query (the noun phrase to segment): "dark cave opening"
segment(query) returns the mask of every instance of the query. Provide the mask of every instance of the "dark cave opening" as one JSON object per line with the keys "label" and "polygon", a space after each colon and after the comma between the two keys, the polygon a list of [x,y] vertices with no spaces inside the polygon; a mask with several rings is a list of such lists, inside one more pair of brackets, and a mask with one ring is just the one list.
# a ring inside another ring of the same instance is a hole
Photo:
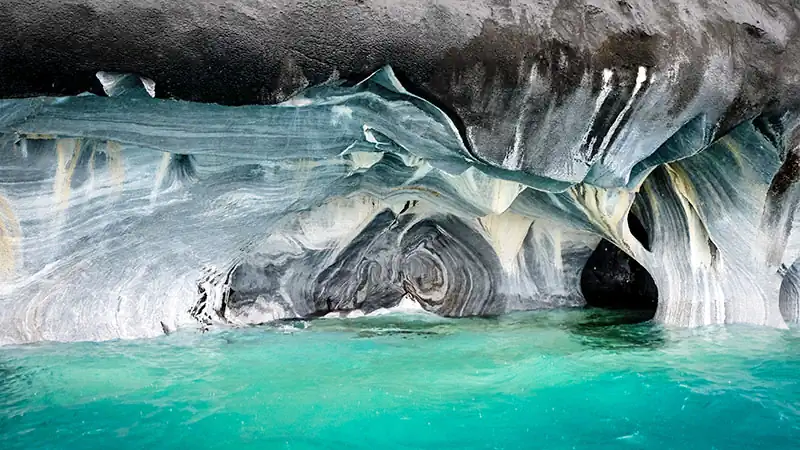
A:
{"label": "dark cave opening", "polygon": [[[630,311],[630,318],[627,314],[620,320],[632,323],[650,320],[654,316],[658,303],[658,291],[654,280],[647,270],[631,257],[612,243],[603,239],[587,261],[581,273],[580,286],[588,307]],[[636,215],[628,213],[628,225],[633,235],[649,250],[649,237],[645,227]]]}

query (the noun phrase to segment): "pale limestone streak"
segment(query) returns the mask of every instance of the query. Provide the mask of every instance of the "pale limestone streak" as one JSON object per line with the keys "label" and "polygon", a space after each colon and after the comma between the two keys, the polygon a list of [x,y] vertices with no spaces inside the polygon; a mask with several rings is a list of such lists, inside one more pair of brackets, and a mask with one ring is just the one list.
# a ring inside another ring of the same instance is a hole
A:
{"label": "pale limestone streak", "polygon": [[106,152],[108,159],[108,165],[112,181],[117,191],[121,191],[125,180],[125,173],[124,162],[122,152],[122,147],[120,143],[113,141],[108,141],[106,147]]}
{"label": "pale limestone streak", "polygon": [[515,273],[519,271],[518,260],[518,256],[534,219],[507,211],[501,214],[492,214],[479,218],[479,221],[498,257],[504,270],[509,273]]}
{"label": "pale limestone streak", "polygon": [[354,171],[362,171],[370,168],[379,162],[383,158],[384,154],[383,152],[368,152],[357,151],[349,153],[353,172]]}
{"label": "pale limestone streak", "polygon": [[15,215],[10,203],[4,196],[0,195],[0,281],[10,280],[13,276],[16,269],[18,250],[22,234],[19,222]]}
{"label": "pale limestone streak", "polygon": [[501,214],[507,210],[517,197],[526,187],[520,183],[492,177],[473,167],[471,167],[459,175],[442,174],[458,192],[462,193],[470,202],[489,213]]}
{"label": "pale limestone streak", "polygon": [[630,232],[626,219],[636,194],[624,189],[607,190],[589,185],[578,185],[568,191],[569,197],[582,209],[585,216],[601,233],[599,233],[630,254],[634,255],[640,252],[640,245]]}
{"label": "pale limestone streak", "polygon": [[150,198],[151,203],[154,203],[157,199],[169,169],[170,163],[172,159],[172,153],[164,152],[161,159],[158,169],[156,173],[155,179],[153,187],[151,191]]}
{"label": "pale limestone streak", "polygon": [[71,193],[71,188],[72,178],[80,156],[81,150],[81,140],[72,138],[63,138],[57,140],[56,144],[57,164],[53,190],[54,194],[54,198],[58,209],[65,210],[69,205],[69,200]]}
{"label": "pale limestone streak", "polygon": [[697,270],[709,270],[712,265],[712,256],[709,247],[713,241],[705,225],[697,212],[696,204],[697,194],[688,176],[679,166],[666,164],[665,168],[674,190],[678,195],[679,202],[687,221],[686,227],[690,248],[689,262],[692,269]]}

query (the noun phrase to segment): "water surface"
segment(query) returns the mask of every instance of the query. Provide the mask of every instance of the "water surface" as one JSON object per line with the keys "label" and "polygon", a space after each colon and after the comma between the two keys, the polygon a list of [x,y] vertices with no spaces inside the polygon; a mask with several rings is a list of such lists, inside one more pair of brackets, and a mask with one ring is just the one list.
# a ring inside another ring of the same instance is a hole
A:
{"label": "water surface", "polygon": [[0,448],[103,449],[209,448],[342,449],[535,449],[609,448],[698,449],[800,448],[800,331],[736,326],[673,331],[650,324],[615,324],[631,318],[593,311],[574,310],[518,314],[495,319],[434,319],[416,316],[321,320],[205,333],[181,332],[151,340],[36,345],[0,348]]}

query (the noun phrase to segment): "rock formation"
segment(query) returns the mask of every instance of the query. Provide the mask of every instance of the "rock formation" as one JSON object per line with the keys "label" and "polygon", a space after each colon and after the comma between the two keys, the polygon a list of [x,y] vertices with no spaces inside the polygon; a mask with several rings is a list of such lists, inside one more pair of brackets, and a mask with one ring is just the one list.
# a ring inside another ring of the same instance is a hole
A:
{"label": "rock formation", "polygon": [[[678,0],[517,2],[510,0],[433,1],[337,0],[318,5],[299,1],[58,1],[45,4],[7,0],[0,5],[0,236],[0,343],[151,336],[186,325],[253,324],[277,319],[376,313],[402,304],[445,316],[492,315],[517,310],[584,305],[581,274],[599,243],[638,276],[644,293],[654,290],[643,278],[645,269],[659,292],[655,320],[679,326],[745,322],[780,327],[800,320],[796,282],[800,244],[794,224],[798,202],[800,66],[800,15],[790,3],[764,0],[686,2]],[[643,230],[631,230],[633,215]]]}

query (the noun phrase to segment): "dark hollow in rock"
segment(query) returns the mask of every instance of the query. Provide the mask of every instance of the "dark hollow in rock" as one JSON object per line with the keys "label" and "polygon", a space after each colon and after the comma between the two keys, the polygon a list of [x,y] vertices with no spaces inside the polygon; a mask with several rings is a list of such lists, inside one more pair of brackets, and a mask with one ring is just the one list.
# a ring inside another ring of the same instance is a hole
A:
{"label": "dark hollow in rock", "polygon": [[[601,308],[638,310],[651,312],[643,320],[650,320],[655,312],[658,302],[658,290],[652,277],[645,268],[624,252],[609,241],[603,239],[587,261],[581,274],[580,287],[588,306]],[[648,248],[649,241],[645,228],[636,216],[629,214],[628,222],[632,233],[644,246]]]}

